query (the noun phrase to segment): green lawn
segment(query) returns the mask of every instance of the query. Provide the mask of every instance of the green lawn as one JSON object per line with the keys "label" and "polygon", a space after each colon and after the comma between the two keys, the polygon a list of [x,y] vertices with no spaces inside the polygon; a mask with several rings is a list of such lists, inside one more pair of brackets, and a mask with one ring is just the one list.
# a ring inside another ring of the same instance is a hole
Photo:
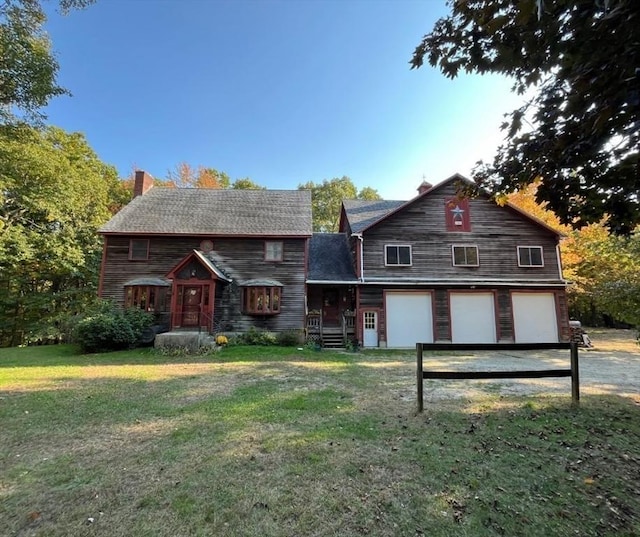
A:
{"label": "green lawn", "polygon": [[0,535],[23,536],[185,536],[189,535],[272,536],[500,536],[640,536],[640,407],[636,401],[609,396],[585,396],[579,409],[571,408],[569,396],[502,397],[493,382],[483,385],[483,395],[471,399],[453,396],[415,415],[414,354],[372,352],[352,354],[276,348],[229,347],[209,356],[169,357],[146,350],[82,356],[70,345],[0,350]]}

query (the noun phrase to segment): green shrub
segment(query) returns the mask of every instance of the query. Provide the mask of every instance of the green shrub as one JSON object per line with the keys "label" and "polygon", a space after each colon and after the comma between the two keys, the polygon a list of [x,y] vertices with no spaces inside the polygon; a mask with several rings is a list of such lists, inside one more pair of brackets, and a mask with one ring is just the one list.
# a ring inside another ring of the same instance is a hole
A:
{"label": "green shrub", "polygon": [[153,316],[141,310],[133,309],[122,310],[113,306],[102,305],[96,313],[87,316],[78,322],[75,333],[75,338],[84,353],[100,352],[118,350],[134,347],[138,342],[144,330],[150,327],[153,322]]}
{"label": "green shrub", "polygon": [[277,344],[280,346],[298,346],[304,343],[304,333],[300,330],[285,330],[287,331],[280,332],[277,336]]}
{"label": "green shrub", "polygon": [[237,338],[238,339],[237,343],[240,344],[258,346],[262,346],[277,345],[277,339],[275,334],[271,332],[260,330],[254,327],[250,327],[249,330]]}

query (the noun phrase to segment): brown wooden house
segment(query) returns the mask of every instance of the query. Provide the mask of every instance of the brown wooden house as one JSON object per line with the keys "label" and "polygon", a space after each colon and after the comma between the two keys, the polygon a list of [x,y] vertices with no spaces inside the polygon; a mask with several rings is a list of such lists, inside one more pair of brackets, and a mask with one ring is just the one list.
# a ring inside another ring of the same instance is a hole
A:
{"label": "brown wooden house", "polygon": [[134,199],[99,230],[105,239],[99,291],[101,297],[110,298],[120,305],[138,307],[154,313],[166,329],[205,329],[209,331],[245,331],[253,326],[277,332],[287,329],[302,329],[305,324],[305,287],[308,241],[312,233],[310,193],[305,191],[180,189],[153,187],[153,179],[144,172],[136,172]]}
{"label": "brown wooden house", "polygon": [[308,338],[324,346],[342,347],[352,341],[365,347],[414,347],[416,342],[486,343],[491,342],[556,342],[569,340],[568,314],[558,246],[561,234],[511,205],[498,206],[486,195],[460,196],[461,187],[473,184],[458,174],[435,186],[423,183],[416,198],[408,201],[343,201],[338,233],[312,233],[310,193],[304,191],[171,189],[153,187],[152,178],[143,172],[136,172],[135,198],[100,230],[105,240],[99,294],[125,306],[135,306],[155,313],[168,330],[197,329],[218,332],[241,332],[253,326],[275,332],[305,328]]}
{"label": "brown wooden house", "polygon": [[460,196],[461,187],[472,187],[473,183],[458,174],[435,186],[421,184],[418,196],[409,201],[377,201],[355,200],[343,202],[339,229],[345,240],[354,271],[343,278],[343,283],[318,278],[307,283],[315,289],[308,296],[322,296],[325,305],[325,293],[337,290],[339,305],[356,312],[355,327],[356,338],[364,347],[414,347],[416,342],[486,343],[493,342],[548,342],[569,341],[569,330],[566,297],[558,245],[561,235],[545,224],[510,205],[499,206],[483,193],[470,197]]}

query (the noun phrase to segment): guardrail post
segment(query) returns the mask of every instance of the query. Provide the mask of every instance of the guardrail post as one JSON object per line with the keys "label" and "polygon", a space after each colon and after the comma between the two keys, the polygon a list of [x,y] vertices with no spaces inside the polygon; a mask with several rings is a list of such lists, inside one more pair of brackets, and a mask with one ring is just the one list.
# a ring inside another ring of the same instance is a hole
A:
{"label": "guardrail post", "polygon": [[416,343],[417,359],[417,405],[418,413],[423,412],[423,353],[423,347],[422,343]]}
{"label": "guardrail post", "polygon": [[572,400],[572,404],[578,406],[580,397],[579,378],[579,368],[578,345],[577,343],[572,341],[570,345],[571,361],[571,382]]}

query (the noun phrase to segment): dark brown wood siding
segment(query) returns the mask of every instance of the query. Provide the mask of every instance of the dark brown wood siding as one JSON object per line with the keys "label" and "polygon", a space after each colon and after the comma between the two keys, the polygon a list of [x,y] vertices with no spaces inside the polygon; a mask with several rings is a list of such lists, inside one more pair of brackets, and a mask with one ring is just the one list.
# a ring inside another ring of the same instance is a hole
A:
{"label": "dark brown wood siding", "polygon": [[446,289],[438,289],[433,293],[434,299],[434,326],[435,330],[434,337],[434,341],[451,341],[451,335],[450,313],[449,304],[449,297]]}
{"label": "dark brown wood siding", "polygon": [[[214,315],[218,321],[226,323],[230,330],[243,331],[253,326],[275,331],[303,328],[305,311],[305,239],[283,239],[283,262],[268,262],[264,260],[264,239],[215,238],[213,253],[216,263],[233,280],[232,284],[217,282],[221,289],[217,289]],[[122,306],[124,299],[124,284],[129,280],[142,277],[165,277],[175,266],[200,245],[203,237],[150,237],[148,261],[128,261],[130,236],[108,236],[103,273],[102,297],[111,299]],[[283,284],[281,300],[281,313],[273,316],[250,316],[241,314],[242,289],[239,284],[249,279],[266,279],[277,280]]]}
{"label": "dark brown wood siding", "polygon": [[498,324],[497,328],[498,334],[498,340],[501,342],[515,342],[515,337],[513,321],[513,312],[510,291],[509,289],[500,289],[498,292],[498,297],[497,301],[498,305],[498,316],[497,314]]}
{"label": "dark brown wood siding", "polygon": [[[547,280],[560,280],[556,246],[557,236],[533,223],[508,207],[500,207],[488,199],[481,197],[469,200],[471,232],[448,232],[446,228],[445,211],[445,201],[455,195],[455,186],[450,184],[406,207],[364,233],[364,279],[373,278],[409,279],[416,278],[478,279],[510,279],[524,281]],[[477,245],[479,254],[479,267],[464,267],[452,266],[452,248],[454,244]],[[412,266],[394,267],[385,266],[385,245],[410,245],[412,249]],[[541,246],[543,250],[544,267],[528,268],[518,266],[517,246]]]}
{"label": "dark brown wood siding", "polygon": [[559,339],[563,342],[567,342],[571,340],[571,336],[569,324],[568,305],[566,291],[564,290],[555,290],[557,299],[560,330],[559,331]]}

